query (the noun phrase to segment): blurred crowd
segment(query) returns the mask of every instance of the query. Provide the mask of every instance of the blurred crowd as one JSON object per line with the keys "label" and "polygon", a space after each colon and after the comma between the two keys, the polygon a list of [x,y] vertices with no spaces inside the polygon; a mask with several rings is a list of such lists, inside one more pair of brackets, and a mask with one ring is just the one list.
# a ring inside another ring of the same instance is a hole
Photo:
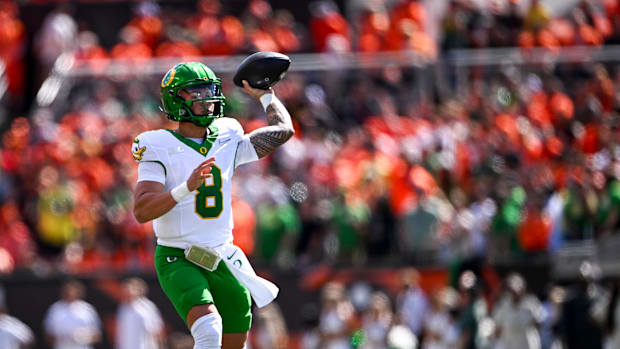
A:
{"label": "blurred crowd", "polygon": [[[570,284],[551,284],[539,295],[529,290],[526,280],[519,273],[511,273],[506,276],[500,287],[493,291],[482,278],[470,271],[464,271],[453,286],[445,286],[426,291],[421,286],[419,275],[415,270],[404,269],[402,273],[402,288],[394,295],[361,282],[354,283],[347,288],[338,282],[331,282],[323,286],[320,309],[315,315],[307,309],[301,313],[307,320],[307,329],[302,336],[300,349],[344,349],[361,348],[384,349],[388,348],[409,349],[419,348],[426,349],[536,349],[619,348],[618,307],[618,284],[606,289],[600,284],[595,265],[585,263],[582,267],[582,276],[578,282]],[[283,348],[287,347],[269,344],[259,348]]]}
{"label": "blurred crowd", "polygon": [[[277,301],[254,311],[254,318],[247,345],[248,349],[500,349],[620,349],[620,282],[604,283],[597,265],[585,261],[581,264],[579,280],[570,283],[550,283],[540,292],[531,291],[524,276],[511,272],[494,288],[483,275],[464,270],[453,284],[438,284],[429,288],[418,271],[410,268],[400,269],[399,282],[396,290],[385,289],[366,281],[357,280],[347,284],[332,280],[322,285],[317,302],[300,304],[296,315],[302,319],[301,328],[290,331]],[[4,290],[0,291],[0,343],[5,348],[29,347],[44,341],[56,348],[75,346],[90,348],[102,343],[117,349],[144,348],[188,349],[193,347],[193,341],[187,331],[172,328],[169,321],[164,321],[157,305],[148,298],[148,287],[144,280],[133,277],[118,282],[109,279],[102,291],[115,302],[116,307],[102,307],[101,300],[91,305],[84,283],[70,279],[60,286],[60,299],[47,305],[46,312],[29,317],[30,322],[36,318],[43,326],[35,336],[31,327],[10,314]]]}
{"label": "blurred crowd", "polygon": [[[530,0],[501,0],[491,1],[457,0],[436,1],[424,0],[348,0],[337,3],[329,0],[310,1],[304,4],[305,16],[293,15],[292,8],[275,8],[267,0],[250,0],[244,8],[232,8],[219,0],[198,0],[194,9],[172,3],[143,0],[132,6],[132,17],[127,23],[112,20],[107,28],[99,28],[76,16],[76,8],[65,2],[47,15],[43,23],[33,23],[38,29],[32,38],[27,38],[16,1],[4,0],[0,7],[0,17],[4,19],[0,32],[0,56],[5,64],[10,96],[14,105],[22,101],[26,76],[37,79],[33,86],[38,87],[49,74],[57,57],[62,53],[71,52],[96,72],[105,69],[109,58],[139,62],[156,57],[191,57],[241,54],[258,51],[275,51],[287,53],[310,52],[348,52],[413,51],[428,59],[439,58],[439,53],[461,48],[509,47],[544,47],[551,50],[574,45],[597,46],[620,43],[620,7],[617,0],[579,0],[574,7],[566,11],[552,1]],[[36,57],[35,66],[26,66],[24,58],[29,50]],[[37,70],[31,74],[25,74],[26,69]],[[25,47],[28,42],[33,43],[32,48]]]}
{"label": "blurred crowd", "polygon": [[[235,242],[259,265],[303,272],[319,264],[390,265],[431,263],[449,266],[451,287],[423,291],[416,271],[405,272],[402,291],[393,293],[363,284],[328,283],[323,289],[320,306],[300,309],[307,328],[300,340],[303,349],[394,348],[602,348],[620,348],[618,285],[605,288],[587,271],[578,285],[551,285],[534,295],[521,275],[509,274],[500,290],[491,291],[482,280],[480,271],[487,262],[521,261],[552,254],[566,242],[605,239],[620,229],[620,76],[617,62],[501,65],[456,70],[432,61],[453,49],[497,47],[543,47],[554,53],[560,46],[620,44],[620,4],[616,1],[580,1],[567,12],[557,16],[541,1],[493,1],[484,6],[469,0],[439,2],[429,1],[348,1],[342,10],[328,0],[310,3],[307,26],[285,9],[275,9],[265,0],[252,0],[242,14],[232,16],[223,1],[200,0],[192,14],[166,7],[166,2],[138,1],[131,21],[123,26],[113,47],[101,47],[98,33],[78,22],[70,6],[62,6],[48,15],[34,41],[40,83],[49,76],[59,55],[71,53],[79,66],[92,68],[93,75],[62,86],[66,95],[61,103],[35,109],[26,118],[0,113],[1,136],[0,157],[0,274],[23,270],[43,276],[56,271],[73,274],[107,271],[152,272],[154,240],[151,224],[139,225],[132,214],[132,194],[137,172],[130,150],[132,138],[146,130],[175,127],[159,112],[159,76],[101,75],[110,57],[146,63],[149,58],[242,54],[255,51],[306,52],[367,52],[412,50],[431,60],[428,66],[409,68],[395,66],[366,70],[291,72],[274,89],[293,117],[297,135],[267,159],[238,168],[234,185]],[[14,104],[23,95],[25,30],[15,1],[0,3],[0,58],[4,63],[7,90]],[[255,349],[287,348],[287,328],[276,304],[258,311],[250,345]],[[223,77],[227,116],[238,118],[247,133],[265,124],[263,108]],[[124,314],[127,320],[148,313],[154,341],[162,340],[156,310],[143,299],[145,288],[139,280],[127,281]],[[0,333],[10,327],[24,344],[33,340],[30,331],[0,309]],[[96,314],[81,338],[94,343],[101,338],[100,325]],[[79,284],[67,284],[63,297],[80,300],[82,289]],[[63,332],[49,321],[48,332]],[[82,311],[93,315],[94,310],[80,303]],[[131,299],[139,299],[137,308],[130,308]]]}
{"label": "blurred crowd", "polygon": [[[618,138],[620,76],[614,63],[586,63],[477,67],[465,70],[466,78],[457,87],[451,70],[389,66],[381,69],[291,73],[274,88],[293,116],[297,136],[266,160],[238,168],[233,207],[235,214],[235,240],[250,256],[283,269],[303,268],[321,263],[345,262],[364,265],[370,261],[440,263],[459,266],[552,253],[565,241],[602,238],[614,234],[620,223],[620,150]],[[34,108],[30,116],[13,118],[3,134],[0,161],[0,270],[7,272],[19,266],[41,273],[56,270],[79,273],[106,269],[151,271],[154,240],[150,224],[138,225],[132,214],[132,193],[137,171],[128,151],[132,139],[142,131],[171,126],[159,111],[158,76],[133,76],[129,74],[72,80],[62,105]],[[194,16],[161,16],[157,3],[139,2],[135,18],[120,33],[132,32],[149,55],[129,54],[133,58],[150,58],[170,33],[188,33],[190,27],[225,21],[219,1],[203,0]],[[38,46],[49,64],[67,49],[79,58],[78,64],[107,64],[94,58],[109,57],[105,50],[71,46],[85,38],[96,45],[96,35],[79,31],[68,10],[64,8],[47,16]],[[265,124],[262,109],[223,77],[228,116],[236,117],[248,132]],[[292,52],[282,46],[267,47],[247,46],[253,32],[272,30],[262,25],[275,25],[268,2],[252,1],[247,14],[235,20],[244,31],[241,50],[270,49]],[[503,23],[506,12],[523,8],[522,3],[508,2],[501,12],[482,12],[469,2],[450,2],[458,10],[446,11],[444,21],[463,20],[468,23],[479,17]],[[559,20],[577,25],[580,18],[604,18],[615,28],[615,2],[598,3],[583,2]],[[555,22],[536,0],[527,11],[518,12],[524,32],[537,33]],[[407,1],[384,6],[390,23],[409,16],[425,19],[423,2]],[[479,37],[496,38],[502,26],[489,25],[484,35],[467,24],[465,48],[500,44],[478,41]],[[315,10],[338,12],[333,3],[317,2],[310,7]],[[358,9],[351,4],[349,18],[362,18],[373,6]],[[307,34],[316,39],[322,25],[312,22]],[[438,93],[441,81],[456,93]],[[442,34],[443,45],[453,41],[447,29]],[[126,47],[114,51],[125,54],[135,49]],[[216,47],[209,38],[202,47]],[[172,49],[163,51],[185,56]],[[196,50],[195,55],[212,53]],[[606,38],[613,40],[615,29]]]}
{"label": "blurred crowd", "polygon": [[514,47],[528,48],[539,47],[555,50],[560,47],[579,45],[598,46],[605,44],[618,44],[620,37],[620,24],[618,14],[618,2],[614,0],[594,1],[578,1],[563,16],[554,16],[548,6],[551,2],[536,0],[530,2],[512,0],[504,2],[492,2],[488,12],[480,11],[473,2],[461,1],[451,1],[442,23],[443,32],[442,49],[447,50],[457,48]]}
{"label": "blurred crowd", "polygon": [[[31,348],[35,344],[47,343],[54,348],[74,348],[93,349],[94,345],[102,341],[104,334],[104,324],[97,309],[85,300],[86,294],[85,284],[77,280],[67,280],[60,287],[60,298],[49,306],[41,318],[44,333],[34,333],[30,327],[9,313],[4,289],[0,289],[0,344],[7,349]],[[164,334],[164,322],[156,305],[147,298],[148,288],[144,280],[137,278],[129,278],[121,282],[114,283],[110,294],[118,304],[116,311],[107,319],[106,328],[111,343],[109,347],[120,349],[148,348],[153,349],[163,348]],[[108,315],[112,309],[108,309]]]}
{"label": "blurred crowd", "polygon": [[[178,57],[179,61],[201,56],[241,54],[258,51],[342,53],[411,50],[431,60],[428,66],[409,68],[394,66],[365,70],[290,72],[274,89],[293,117],[297,135],[267,159],[237,168],[233,197],[235,243],[262,266],[303,272],[319,264],[390,265],[433,263],[450,267],[450,287],[423,291],[416,271],[405,272],[402,291],[396,294],[361,284],[328,283],[323,290],[320,306],[301,309],[307,329],[300,340],[303,349],[394,348],[563,348],[620,347],[618,284],[605,289],[587,272],[578,285],[551,285],[542,293],[532,294],[522,276],[510,274],[499,291],[491,292],[479,276],[486,262],[521,261],[552,254],[566,242],[605,239],[620,229],[620,76],[617,62],[501,65],[456,70],[432,61],[453,49],[497,47],[543,47],[553,52],[564,46],[620,44],[620,3],[614,0],[580,1],[566,13],[555,14],[541,1],[474,1],[350,0],[342,10],[329,0],[310,3],[307,25],[286,9],[273,8],[267,0],[251,0],[242,14],[231,15],[224,1],[200,0],[191,14],[168,6],[165,2],[142,1],[135,4],[133,18],[123,26],[113,47],[102,47],[98,33],[76,18],[70,6],[64,5],[49,14],[32,42],[39,66],[35,78],[45,81],[59,56],[67,52],[78,60],[75,65],[92,69],[91,77],[77,78],[64,86],[62,103],[33,109],[25,118],[0,111],[0,275],[19,270],[44,275],[58,271],[71,274],[152,271],[154,242],[151,224],[138,224],[132,214],[132,191],[138,174],[130,150],[132,138],[146,130],[175,127],[159,112],[159,76],[101,75],[113,57],[145,64],[152,57]],[[1,1],[0,6],[0,55],[5,71],[0,90],[7,88],[11,103],[19,103],[24,91],[26,33],[15,1]],[[257,311],[251,344],[254,349],[287,348],[287,331],[280,309],[275,305]],[[263,109],[223,76],[227,116],[238,118],[247,133],[265,124]],[[144,300],[144,286],[138,279],[127,282],[123,304],[139,299],[137,308],[123,307],[127,319],[148,313],[155,342],[162,339],[156,310]],[[0,333],[10,327],[22,343],[32,342],[32,333],[0,308]],[[81,338],[94,343],[101,338],[100,325],[96,314]],[[65,286],[65,303],[81,299],[83,288],[75,283]],[[49,321],[48,332],[63,332]],[[93,315],[94,310],[80,303],[82,311]]]}

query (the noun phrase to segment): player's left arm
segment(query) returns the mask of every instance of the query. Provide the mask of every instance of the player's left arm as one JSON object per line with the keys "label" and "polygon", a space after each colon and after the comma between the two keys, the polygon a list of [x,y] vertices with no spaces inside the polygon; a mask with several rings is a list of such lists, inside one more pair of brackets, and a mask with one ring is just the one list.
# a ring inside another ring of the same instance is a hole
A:
{"label": "player's left arm", "polygon": [[265,94],[272,94],[273,96],[270,103],[266,107],[266,114],[268,126],[263,127],[252,131],[249,135],[250,140],[259,158],[262,158],[274,151],[278,147],[290,139],[295,133],[290,115],[284,106],[273,94],[273,90],[264,90],[252,88],[246,81],[243,81],[245,91],[251,96],[260,100]]}

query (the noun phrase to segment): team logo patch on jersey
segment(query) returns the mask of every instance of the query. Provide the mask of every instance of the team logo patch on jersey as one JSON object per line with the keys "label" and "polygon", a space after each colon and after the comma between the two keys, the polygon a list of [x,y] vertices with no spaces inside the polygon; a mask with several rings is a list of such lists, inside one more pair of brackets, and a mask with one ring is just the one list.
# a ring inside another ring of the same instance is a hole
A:
{"label": "team logo patch on jersey", "polygon": [[132,149],[132,153],[134,160],[138,161],[142,160],[144,152],[146,151],[146,146],[144,146],[140,147],[138,138],[137,140],[136,138],[133,143],[134,143]]}
{"label": "team logo patch on jersey", "polygon": [[169,70],[167,74],[163,77],[161,84],[161,87],[165,87],[169,85],[170,85],[173,80],[176,73],[176,69],[172,68],[174,69]]}

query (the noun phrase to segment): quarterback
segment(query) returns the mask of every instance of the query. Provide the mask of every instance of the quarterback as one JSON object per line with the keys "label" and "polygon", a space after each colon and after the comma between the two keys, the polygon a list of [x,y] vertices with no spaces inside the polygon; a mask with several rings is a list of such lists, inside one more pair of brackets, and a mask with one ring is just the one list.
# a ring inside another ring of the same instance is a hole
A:
{"label": "quarterback", "polygon": [[195,342],[194,349],[240,349],[244,347],[251,324],[251,297],[260,308],[272,301],[277,296],[278,288],[268,281],[257,276],[242,251],[233,244],[233,220],[231,208],[231,181],[235,168],[241,164],[257,160],[269,154],[293,136],[294,131],[289,113],[271,90],[254,89],[244,80],[244,91],[260,101],[265,109],[268,125],[246,135],[236,119],[223,117],[225,99],[221,89],[221,81],[206,65],[196,62],[178,64],[167,72],[161,82],[161,99],[164,111],[169,119],[179,123],[175,130],[165,129],[143,132],[133,141],[132,154],[138,164],[138,180],[134,195],[134,216],[142,223],[152,220],[157,240],[155,263],[158,279],[163,290],[190,330]]}

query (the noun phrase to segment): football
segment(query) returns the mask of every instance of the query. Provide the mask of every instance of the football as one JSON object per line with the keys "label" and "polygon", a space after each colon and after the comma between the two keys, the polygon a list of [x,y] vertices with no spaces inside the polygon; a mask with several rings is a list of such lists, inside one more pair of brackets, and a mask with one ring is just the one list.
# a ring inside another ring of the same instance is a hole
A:
{"label": "football", "polygon": [[274,85],[284,77],[291,63],[290,58],[283,54],[275,52],[257,52],[244,59],[239,66],[233,78],[233,82],[238,86],[243,87],[242,81],[246,80],[252,87],[260,89],[267,89]]}

